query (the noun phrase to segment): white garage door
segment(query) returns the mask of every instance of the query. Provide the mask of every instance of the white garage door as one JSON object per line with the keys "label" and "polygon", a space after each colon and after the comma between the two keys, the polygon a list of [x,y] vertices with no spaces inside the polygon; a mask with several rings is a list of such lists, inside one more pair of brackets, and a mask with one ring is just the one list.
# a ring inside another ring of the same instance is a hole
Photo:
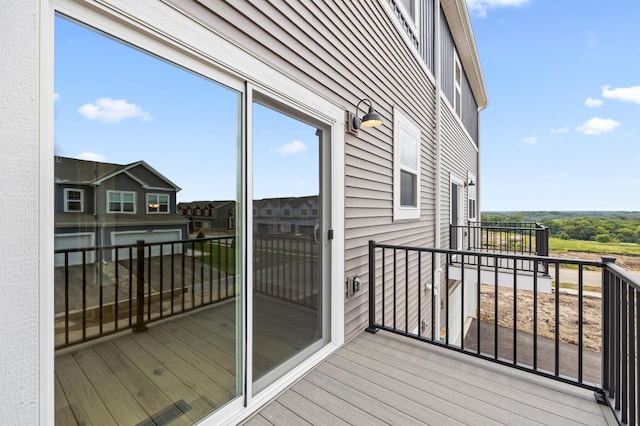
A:
{"label": "white garage door", "polygon": [[[56,234],[54,240],[54,249],[75,249],[86,248],[95,246],[94,237],[94,233],[75,233],[73,234]],[[68,251],[68,258],[69,266],[82,264],[82,251],[80,250]],[[56,267],[65,265],[65,253],[60,253],[55,255],[54,263]],[[91,250],[92,251],[86,251],[86,260],[87,264],[94,262],[95,256],[95,251]]]}
{"label": "white garage door", "polygon": [[[138,240],[143,240],[147,243],[158,243],[170,241],[178,241],[182,240],[182,233],[180,229],[170,229],[168,230],[138,231],[133,231],[111,232],[111,240],[113,245],[123,245],[136,244]],[[171,255],[171,244],[158,244],[151,247],[151,256],[160,256],[160,247],[162,247],[162,255]],[[127,259],[129,256],[129,249],[119,249],[118,259]],[[178,254],[182,252],[182,244],[173,244],[174,253]],[[132,258],[136,258],[136,249],[132,249]],[[145,256],[148,254],[147,248],[145,248]],[[115,260],[115,249],[112,255]]]}

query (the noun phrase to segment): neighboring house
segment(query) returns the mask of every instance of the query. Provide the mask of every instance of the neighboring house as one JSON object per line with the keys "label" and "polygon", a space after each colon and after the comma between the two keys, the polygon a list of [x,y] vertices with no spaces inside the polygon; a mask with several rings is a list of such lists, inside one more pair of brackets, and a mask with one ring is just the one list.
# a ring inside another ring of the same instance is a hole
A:
{"label": "neighboring house", "polygon": [[277,198],[270,198],[259,200],[253,200],[254,215],[253,226],[254,232],[272,234],[279,234],[300,236],[304,235],[309,236],[315,232],[318,221],[319,214],[318,197],[314,196],[309,196],[305,197]]}
{"label": "neighboring house", "polygon": [[[3,421],[9,424],[51,424],[56,416],[68,414],[81,402],[63,402],[60,377],[55,375],[68,353],[54,354],[52,294],[55,247],[62,247],[66,235],[75,234],[73,244],[129,243],[158,231],[186,237],[186,226],[174,210],[177,187],[142,161],[127,165],[105,164],[103,170],[59,173],[59,167],[77,160],[54,161],[54,27],[57,13],[123,41],[235,91],[241,100],[227,109],[238,109],[237,152],[242,153],[241,164],[228,178],[239,196],[234,233],[243,244],[225,244],[236,251],[238,282],[235,302],[224,305],[230,312],[213,341],[224,341],[228,349],[197,355],[198,378],[211,374],[206,384],[191,387],[180,397],[176,380],[190,363],[161,361],[150,376],[118,374],[125,385],[130,381],[160,379],[155,391],[139,390],[138,396],[171,395],[171,402],[183,398],[206,419],[203,424],[240,421],[364,329],[367,323],[368,241],[400,245],[447,248],[450,243],[449,226],[479,217],[481,186],[479,163],[479,113],[488,101],[478,54],[464,0],[261,1],[155,0],[42,0],[38,2],[11,0],[0,16],[1,63],[0,78],[0,126],[5,154],[0,162],[3,203],[1,274],[4,288],[0,306],[3,375],[0,387]],[[253,201],[251,140],[260,129],[252,128],[252,109],[258,105],[318,128],[319,212],[314,218],[314,197]],[[317,234],[313,248],[286,241],[280,247],[261,240],[258,254],[250,230],[278,231],[267,210],[298,215],[297,229],[279,226],[280,233]],[[258,280],[294,301],[306,302],[292,318],[283,303],[269,310],[253,289]],[[188,344],[178,340],[155,345],[141,360],[160,358],[168,351],[190,352]],[[382,119],[380,127],[353,129],[353,114],[360,118],[371,104]],[[193,333],[180,329],[180,338],[202,346],[215,326],[211,321]],[[312,328],[299,345],[292,344],[287,327],[295,325]],[[84,393],[109,391],[116,401],[121,390],[85,384]],[[83,415],[94,413],[105,398],[88,399]],[[444,280],[437,275],[430,288],[444,299]],[[100,230],[93,225],[94,213],[106,223],[113,217],[117,223]],[[276,351],[279,358],[263,361],[261,344]],[[344,285],[358,275],[363,286],[346,293]],[[130,410],[114,406],[103,412],[121,415]],[[275,333],[262,330],[281,317]],[[213,389],[223,388],[225,398],[215,399]],[[139,348],[134,342],[140,334],[131,334],[129,347]],[[312,290],[295,288],[294,281],[306,284]],[[66,375],[64,380],[85,377],[82,373]],[[231,382],[222,386],[216,380],[229,376]],[[281,286],[273,285],[282,276],[290,277]],[[412,317],[418,308],[416,301],[407,312]],[[122,396],[122,401],[141,400],[135,396]],[[200,206],[215,212],[214,202]],[[224,369],[217,370],[218,357],[224,360]],[[303,211],[314,220],[306,224]],[[142,413],[161,411],[144,407]],[[114,353],[112,359],[130,359]],[[253,260],[260,255],[260,270]],[[302,322],[301,312],[312,317]],[[202,181],[203,186],[223,183]],[[189,151],[189,140],[180,142]],[[363,98],[365,107],[355,110]]]}
{"label": "neighboring house", "polygon": [[[54,245],[55,249],[66,249],[133,244],[138,240],[149,242],[176,241],[187,237],[186,221],[176,215],[176,194],[180,188],[145,162],[141,161],[125,165],[88,161],[56,156],[54,165],[55,181],[55,230]],[[69,265],[81,264],[81,254],[77,252],[69,252]],[[58,254],[55,259],[56,266],[64,266],[64,255]],[[111,260],[112,252],[108,250],[103,253],[104,261]],[[94,252],[88,252],[89,262],[93,260]]]}
{"label": "neighboring house", "polygon": [[235,201],[194,201],[192,202],[181,202],[177,204],[177,211],[178,215],[188,218],[189,222],[189,232],[196,232],[201,231],[205,233],[212,232],[222,232],[236,230],[235,215],[236,204]]}

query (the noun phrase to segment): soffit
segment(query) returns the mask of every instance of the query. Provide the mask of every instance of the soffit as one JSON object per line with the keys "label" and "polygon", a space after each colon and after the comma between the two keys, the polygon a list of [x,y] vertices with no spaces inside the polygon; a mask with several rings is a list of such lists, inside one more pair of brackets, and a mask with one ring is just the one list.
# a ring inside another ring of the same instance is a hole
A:
{"label": "soffit", "polygon": [[485,108],[488,103],[488,98],[482,70],[473,32],[466,7],[465,0],[441,0],[441,5],[448,23],[456,46],[457,52],[468,79],[479,109]]}

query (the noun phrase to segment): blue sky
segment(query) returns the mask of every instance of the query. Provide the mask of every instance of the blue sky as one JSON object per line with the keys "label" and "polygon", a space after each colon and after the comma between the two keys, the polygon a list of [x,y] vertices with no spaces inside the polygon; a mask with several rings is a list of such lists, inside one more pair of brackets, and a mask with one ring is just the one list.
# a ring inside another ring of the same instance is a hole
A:
{"label": "blue sky", "polygon": [[[55,55],[55,101],[54,142],[56,155],[95,161],[126,164],[143,160],[182,189],[177,193],[178,201],[237,199],[237,181],[239,174],[238,148],[241,98],[238,92],[149,55],[58,16],[56,20]],[[315,128],[257,103],[254,108],[254,198],[318,195],[318,141]]]}
{"label": "blue sky", "polygon": [[483,211],[515,210],[640,210],[640,46],[640,0],[597,1],[591,0],[467,0],[489,98],[489,106],[481,114],[481,207]]}

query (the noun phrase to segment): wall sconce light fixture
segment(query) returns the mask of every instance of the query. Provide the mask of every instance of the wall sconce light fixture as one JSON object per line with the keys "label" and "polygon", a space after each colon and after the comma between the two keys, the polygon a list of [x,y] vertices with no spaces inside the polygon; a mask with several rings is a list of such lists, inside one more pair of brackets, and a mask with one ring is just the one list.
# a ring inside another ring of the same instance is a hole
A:
{"label": "wall sconce light fixture", "polygon": [[467,187],[472,187],[476,186],[476,184],[473,180],[473,179],[468,180],[470,181],[465,182],[464,186]]}
{"label": "wall sconce light fixture", "polygon": [[[376,113],[370,100],[365,98],[359,101],[357,105],[355,110],[355,114],[348,111],[347,123],[348,125],[348,131],[353,134],[357,134],[359,127],[374,127],[380,125],[383,121],[381,116],[377,113]],[[364,102],[368,104],[369,108],[367,113],[362,116],[362,118],[358,118],[360,104]]]}

